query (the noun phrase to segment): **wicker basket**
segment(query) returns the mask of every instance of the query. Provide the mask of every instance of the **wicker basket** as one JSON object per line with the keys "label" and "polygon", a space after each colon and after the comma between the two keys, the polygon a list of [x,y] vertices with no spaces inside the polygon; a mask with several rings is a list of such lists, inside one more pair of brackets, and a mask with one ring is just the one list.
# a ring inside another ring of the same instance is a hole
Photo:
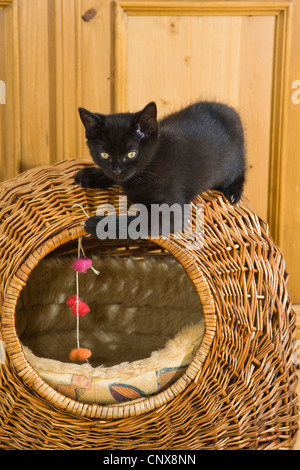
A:
{"label": "wicker basket", "polygon": [[115,405],[88,404],[69,398],[48,385],[26,359],[15,325],[15,313],[19,297],[34,269],[46,256],[75,251],[78,237],[86,235],[82,223],[86,217],[75,204],[81,204],[89,214],[94,214],[100,203],[108,202],[114,205],[119,194],[116,187],[103,191],[79,189],[73,182],[73,174],[89,162],[76,160],[68,160],[54,165],[30,170],[0,185],[1,231],[0,237],[1,315],[0,344],[5,345],[5,355],[2,350],[0,369],[0,449],[119,449],[126,450],[185,449],[267,449],[290,448],[295,441],[298,427],[296,384],[297,379],[293,356],[293,343],[295,339],[295,316],[289,299],[284,259],[268,233],[267,227],[252,211],[245,199],[237,206],[229,205],[221,193],[208,192],[198,197],[196,203],[205,205],[205,237],[203,247],[196,251],[186,249],[186,240],[177,238],[148,240],[133,244],[103,243],[87,237],[86,242],[91,252],[96,250],[108,256],[144,257],[151,256],[172,256],[180,262],[198,293],[205,321],[205,332],[201,343],[188,367],[179,379],[162,391],[138,401]]}

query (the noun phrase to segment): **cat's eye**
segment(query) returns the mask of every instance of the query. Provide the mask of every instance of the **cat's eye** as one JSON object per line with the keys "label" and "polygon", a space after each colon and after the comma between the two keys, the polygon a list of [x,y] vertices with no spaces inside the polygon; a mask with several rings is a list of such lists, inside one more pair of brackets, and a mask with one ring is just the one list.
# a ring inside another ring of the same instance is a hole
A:
{"label": "cat's eye", "polygon": [[100,154],[102,159],[107,160],[108,159],[110,155],[107,153],[103,152]]}
{"label": "cat's eye", "polygon": [[136,157],[137,153],[136,151],[132,151],[127,153],[127,158],[132,159]]}

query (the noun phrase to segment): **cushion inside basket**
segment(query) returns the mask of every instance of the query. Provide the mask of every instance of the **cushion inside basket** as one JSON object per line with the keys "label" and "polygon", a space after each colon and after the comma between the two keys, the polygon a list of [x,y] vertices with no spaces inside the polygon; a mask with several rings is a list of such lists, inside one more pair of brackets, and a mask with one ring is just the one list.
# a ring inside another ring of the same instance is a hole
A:
{"label": "cushion inside basket", "polygon": [[90,306],[90,312],[80,319],[80,346],[92,350],[92,355],[88,363],[78,364],[70,361],[69,356],[71,349],[76,347],[76,320],[65,301],[76,292],[75,272],[72,266],[75,256],[59,255],[44,258],[32,272],[20,296],[16,311],[16,328],[28,362],[46,382],[62,394],[85,403],[116,404],[145,397],[161,391],[177,379],[186,370],[201,342],[204,332],[204,323],[200,300],[192,282],[179,262],[171,256],[142,258],[114,256],[108,257],[96,255],[92,256],[93,266],[101,273],[97,275],[91,270],[79,275],[80,297]]}

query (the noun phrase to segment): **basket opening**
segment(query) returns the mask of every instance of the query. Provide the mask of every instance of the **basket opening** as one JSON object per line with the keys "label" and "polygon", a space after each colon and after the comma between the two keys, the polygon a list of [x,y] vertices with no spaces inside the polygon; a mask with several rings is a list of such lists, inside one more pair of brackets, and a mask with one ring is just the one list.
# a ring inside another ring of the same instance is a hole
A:
{"label": "basket opening", "polygon": [[[98,398],[79,396],[71,389],[71,397],[84,401],[108,404],[135,399],[162,390],[184,373],[200,345],[204,332],[203,314],[197,291],[182,265],[169,253],[150,241],[142,244],[120,245],[116,243],[98,243],[88,238],[83,240],[84,251],[93,261],[93,266],[101,272],[98,276],[92,271],[79,275],[80,297],[90,306],[90,312],[80,319],[80,346],[91,349],[92,355],[88,364],[75,364],[70,361],[69,354],[72,348],[76,347],[76,318],[70,311],[66,303],[67,298],[76,293],[75,274],[72,264],[77,255],[77,240],[71,241],[63,245],[42,259],[31,273],[18,301],[16,311],[16,329],[28,361],[49,384],[69,396],[67,389],[61,389],[62,375],[91,377],[119,384],[117,392],[109,386],[110,395],[105,398],[99,391]],[[144,381],[149,382],[150,371],[156,382],[144,387]],[[126,383],[130,390],[120,391],[120,383]]]}

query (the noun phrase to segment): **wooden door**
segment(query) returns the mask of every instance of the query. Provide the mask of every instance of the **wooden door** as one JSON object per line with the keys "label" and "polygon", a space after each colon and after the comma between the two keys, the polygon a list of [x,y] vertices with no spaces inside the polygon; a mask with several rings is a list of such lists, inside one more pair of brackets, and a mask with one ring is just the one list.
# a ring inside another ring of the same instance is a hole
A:
{"label": "wooden door", "polygon": [[241,113],[246,135],[248,171],[245,192],[256,212],[269,223],[271,234],[279,244],[285,256],[290,277],[290,289],[294,303],[300,303],[300,251],[298,247],[300,224],[300,162],[297,155],[300,142],[300,106],[299,102],[300,58],[297,49],[300,39],[300,0],[283,1],[279,0],[195,1],[126,0],[122,1],[100,0],[0,0],[0,78],[6,85],[6,104],[0,104],[0,145],[1,179],[10,178],[16,173],[40,164],[50,164],[65,158],[88,157],[83,128],[78,116],[77,107],[83,106],[91,110],[105,113],[139,109],[152,99],[157,102],[160,117],[200,99],[219,100],[235,107]]}
{"label": "wooden door", "polygon": [[[161,116],[201,99],[222,101],[234,107],[239,111],[245,128],[247,147],[248,173],[245,192],[260,215],[266,220],[270,209],[268,177],[270,168],[278,165],[277,136],[271,139],[273,128],[280,111],[280,103],[272,110],[275,91],[272,84],[281,76],[284,59],[283,55],[274,50],[276,35],[283,34],[285,6],[279,5],[275,14],[267,9],[262,13],[260,3],[245,10],[245,2],[240,2],[229,8],[225,2],[221,4],[212,2],[208,4],[185,2],[173,4],[165,3],[152,3],[146,10],[144,3],[132,3],[122,2],[116,6],[116,38],[115,61],[116,72],[115,95],[115,108],[123,110],[141,108],[152,99],[156,100]],[[274,62],[275,56],[278,61],[274,70]]]}

